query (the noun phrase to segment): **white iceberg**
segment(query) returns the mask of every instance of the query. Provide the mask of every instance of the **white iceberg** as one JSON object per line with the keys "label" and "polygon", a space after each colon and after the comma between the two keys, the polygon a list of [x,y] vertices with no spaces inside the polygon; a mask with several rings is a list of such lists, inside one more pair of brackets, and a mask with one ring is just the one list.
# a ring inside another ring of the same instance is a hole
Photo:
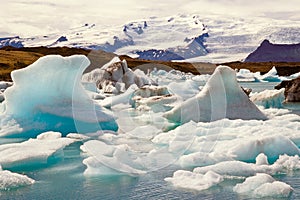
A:
{"label": "white iceberg", "polygon": [[236,74],[238,82],[258,82],[257,76],[260,76],[260,73],[258,72],[254,73],[247,69],[240,69]]}
{"label": "white iceberg", "polygon": [[[87,57],[80,55],[76,55],[68,57],[64,57],[57,55],[50,55],[41,58],[31,65],[26,68],[14,71],[11,74],[14,84],[4,92],[5,98],[4,104],[5,110],[1,116],[0,127],[0,135],[2,136],[22,132],[23,136],[35,136],[40,132],[50,130],[62,132],[64,134],[72,132],[90,132],[103,129],[114,130],[119,129],[112,115],[91,100],[87,94],[81,83],[81,77],[84,70],[90,63]],[[6,124],[13,124],[19,129],[13,128],[8,128]]]}
{"label": "white iceberg", "polygon": [[298,170],[300,169],[300,160],[298,155],[293,156],[289,156],[285,154],[279,156],[279,157],[274,164],[270,165],[267,160],[267,156],[262,153],[256,157],[256,163],[250,163],[239,161],[234,160],[221,162],[211,165],[202,167],[198,167],[193,170],[194,173],[199,173],[201,174],[209,172],[207,171],[212,171],[221,175],[225,177],[244,177],[253,176],[258,173],[263,173],[267,174],[272,175],[280,173],[285,173],[289,171]]}
{"label": "white iceberg", "polygon": [[285,98],[284,93],[284,88],[283,88],[279,90],[265,90],[261,92],[252,94],[250,98],[250,100],[254,102],[257,105],[262,106],[265,108],[281,108],[283,107],[282,102],[283,102]]}
{"label": "white iceberg", "polygon": [[277,75],[277,71],[275,66],[273,66],[271,70],[265,74],[260,77],[261,82],[262,81],[273,82],[281,82],[283,80],[282,77],[281,77]]}
{"label": "white iceberg", "polygon": [[220,183],[224,180],[223,177],[216,173],[211,171],[209,171],[204,174],[194,173],[189,171],[179,170],[175,172],[174,171],[173,177],[169,177],[165,178],[165,181],[169,182],[175,187],[181,189],[193,190],[200,191],[205,190],[211,187]]}
{"label": "white iceberg", "polygon": [[272,177],[268,174],[258,173],[258,174],[252,177],[248,177],[243,183],[239,184],[236,185],[233,189],[233,191],[238,192],[236,193],[247,194],[253,196],[257,198],[268,197],[289,197],[293,190],[293,188],[289,185],[283,182],[277,181]]}
{"label": "white iceberg", "polygon": [[62,138],[61,133],[55,132],[47,132],[41,134],[35,139],[30,139],[26,141],[19,143],[13,143],[0,145],[0,163],[4,169],[5,168],[18,167],[32,165],[40,165],[47,164],[49,157],[61,157],[60,152],[65,146],[67,146],[76,141],[76,140],[68,138]]}
{"label": "white iceberg", "polygon": [[254,103],[250,101],[248,97],[241,88],[238,84],[236,78],[235,71],[230,68],[226,66],[218,66],[215,71],[199,94],[194,97],[187,100],[170,111],[165,113],[165,117],[170,120],[179,123],[185,123],[191,120],[198,122],[200,121],[207,122],[213,121],[225,118],[234,119],[242,119],[246,120],[253,119],[263,120],[267,119],[265,115],[256,107]]}
{"label": "white iceberg", "polygon": [[135,176],[141,174],[145,174],[146,172],[142,170],[143,164],[136,158],[131,156],[127,145],[121,145],[117,146],[111,145],[107,145],[106,143],[96,140],[91,140],[86,142],[80,147],[82,151],[88,154],[87,158],[83,160],[83,164],[87,166],[87,168],[84,173],[86,175],[116,175],[125,174]]}

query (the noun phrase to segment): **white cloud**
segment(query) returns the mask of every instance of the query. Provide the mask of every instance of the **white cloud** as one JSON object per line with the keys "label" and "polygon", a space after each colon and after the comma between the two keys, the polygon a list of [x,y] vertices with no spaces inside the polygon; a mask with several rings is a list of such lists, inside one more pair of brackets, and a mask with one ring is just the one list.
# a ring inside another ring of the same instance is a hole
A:
{"label": "white cloud", "polygon": [[118,1],[108,0],[104,1],[92,0],[87,1],[81,0],[76,1],[72,0],[7,0],[2,3],[0,15],[1,20],[0,25],[0,32],[9,32],[17,35],[26,35],[39,34],[56,31],[78,26],[87,23],[94,23],[104,25],[119,25],[131,20],[142,18],[147,18],[151,16],[166,16],[181,13],[196,13],[200,14],[213,13],[223,15],[248,16],[261,16],[273,18],[300,20],[300,1],[296,0],[281,0],[224,0],[184,0],[180,1],[162,0],[130,0]]}

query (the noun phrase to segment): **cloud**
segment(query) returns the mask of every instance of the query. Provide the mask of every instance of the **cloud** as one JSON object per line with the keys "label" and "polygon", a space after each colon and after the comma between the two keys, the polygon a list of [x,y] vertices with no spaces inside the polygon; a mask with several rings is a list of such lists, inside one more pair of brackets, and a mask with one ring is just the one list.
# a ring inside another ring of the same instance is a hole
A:
{"label": "cloud", "polygon": [[8,0],[3,2],[0,14],[0,32],[9,32],[17,35],[32,35],[33,33],[40,34],[67,29],[81,25],[85,23],[93,23],[112,26],[124,24],[128,21],[155,16],[161,17],[165,16],[174,15],[180,13],[196,13],[204,16],[208,13],[223,15],[228,15],[254,17],[259,16],[278,19],[287,19],[296,20],[300,19],[300,1],[296,0],[281,0],[212,0],[183,0],[179,1],[167,0],[141,0],[107,1],[91,0],[87,1],[81,0],[25,0]]}

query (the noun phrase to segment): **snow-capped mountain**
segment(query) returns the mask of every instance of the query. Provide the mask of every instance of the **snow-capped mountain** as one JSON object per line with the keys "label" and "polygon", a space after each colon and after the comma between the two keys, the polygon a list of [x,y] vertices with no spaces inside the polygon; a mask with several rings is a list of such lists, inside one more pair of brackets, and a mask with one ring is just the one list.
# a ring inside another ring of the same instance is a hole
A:
{"label": "snow-capped mountain", "polygon": [[120,54],[124,54],[145,59],[156,60],[183,60],[193,62],[199,61],[216,63],[240,60],[245,58],[258,47],[261,42],[266,39],[273,43],[279,43],[292,44],[300,42],[300,22],[284,20],[279,20],[259,18],[246,18],[220,17],[220,15],[186,15],[183,14],[166,17],[153,17],[129,22],[119,26],[113,26],[101,24],[88,24],[58,33],[55,33],[27,38],[13,37],[0,39],[0,47],[9,45],[18,47],[27,46],[44,46],[51,47],[64,46],[94,49],[99,49]]}

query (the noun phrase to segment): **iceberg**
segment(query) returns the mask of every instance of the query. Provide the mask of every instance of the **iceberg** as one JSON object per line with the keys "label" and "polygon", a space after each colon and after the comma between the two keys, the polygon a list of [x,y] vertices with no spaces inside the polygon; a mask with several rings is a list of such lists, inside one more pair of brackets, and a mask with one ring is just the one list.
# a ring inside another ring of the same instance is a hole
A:
{"label": "iceberg", "polygon": [[250,100],[254,102],[257,105],[262,106],[265,108],[281,108],[283,107],[282,102],[283,102],[285,98],[284,93],[285,88],[283,88],[279,90],[265,90],[261,92],[257,93],[251,95]]}
{"label": "iceberg", "polygon": [[59,151],[65,147],[76,141],[75,139],[67,138],[62,138],[61,133],[55,132],[46,132],[37,136],[37,138],[32,138],[26,141],[19,143],[13,143],[0,145],[0,162],[3,168],[21,168],[25,166],[39,165],[43,165],[48,163],[50,157],[61,157]]}
{"label": "iceberg", "polygon": [[257,82],[259,81],[257,77],[258,76],[260,76],[260,72],[252,73],[250,70],[246,69],[240,69],[236,74],[238,82]]}
{"label": "iceberg", "polygon": [[140,87],[147,85],[155,84],[150,78],[146,76],[144,72],[138,69],[134,71],[128,68],[126,60],[121,61],[118,57],[114,57],[111,61],[100,68],[97,68],[90,72],[83,75],[81,79],[85,82],[92,82],[96,83],[97,87],[105,93],[111,93],[118,94],[123,92],[127,89],[132,85],[135,84]]}
{"label": "iceberg", "polygon": [[232,157],[238,160],[247,161],[252,161],[252,159],[261,153],[264,153],[268,158],[270,162],[277,160],[279,157],[279,155],[285,154],[293,156],[294,155],[299,155],[300,153],[300,152],[297,146],[288,138],[284,136],[280,135],[270,135],[272,136],[267,136],[259,138],[250,138],[247,140],[242,141],[235,145],[231,147],[228,153]]}
{"label": "iceberg", "polygon": [[173,177],[169,177],[165,178],[165,181],[169,182],[175,187],[180,189],[184,189],[200,191],[205,190],[211,187],[220,183],[224,180],[223,177],[216,173],[211,171],[209,171],[204,174],[194,173],[189,171],[179,170],[175,172],[174,171]]}
{"label": "iceberg", "polygon": [[267,118],[255,105],[254,103],[250,101],[246,94],[242,91],[241,87],[238,85],[235,73],[236,72],[229,67],[225,66],[218,66],[215,71],[206,84],[202,90],[196,96],[189,99],[174,108],[170,111],[166,112],[164,116],[171,121],[181,124],[188,122],[192,120],[196,122],[208,122],[217,120],[225,118],[234,119],[240,119],[249,120],[251,119],[266,120]]}
{"label": "iceberg", "polygon": [[252,177],[248,177],[244,182],[236,185],[233,189],[235,192],[243,194],[247,194],[257,198],[260,197],[260,198],[265,197],[278,197],[276,198],[283,197],[289,197],[293,190],[293,188],[289,185],[283,182],[277,181],[272,177],[268,174],[258,173],[258,174]]}
{"label": "iceberg", "polygon": [[270,71],[260,77],[260,78],[262,81],[273,82],[281,82],[282,80],[282,78],[277,75],[277,71],[275,65]]}
{"label": "iceberg", "polygon": [[1,115],[0,128],[0,136],[15,135],[22,132],[22,136],[35,136],[39,133],[44,132],[49,130],[58,131],[65,135],[71,132],[94,132],[98,130],[117,130],[118,127],[113,116],[106,110],[89,98],[88,94],[81,84],[81,77],[83,72],[90,62],[86,56],[82,55],[76,55],[68,57],[64,57],[57,55],[50,55],[41,58],[29,66],[23,69],[13,71],[11,75],[14,83],[13,86],[5,90],[4,94],[5,98],[4,105],[4,111]]}

